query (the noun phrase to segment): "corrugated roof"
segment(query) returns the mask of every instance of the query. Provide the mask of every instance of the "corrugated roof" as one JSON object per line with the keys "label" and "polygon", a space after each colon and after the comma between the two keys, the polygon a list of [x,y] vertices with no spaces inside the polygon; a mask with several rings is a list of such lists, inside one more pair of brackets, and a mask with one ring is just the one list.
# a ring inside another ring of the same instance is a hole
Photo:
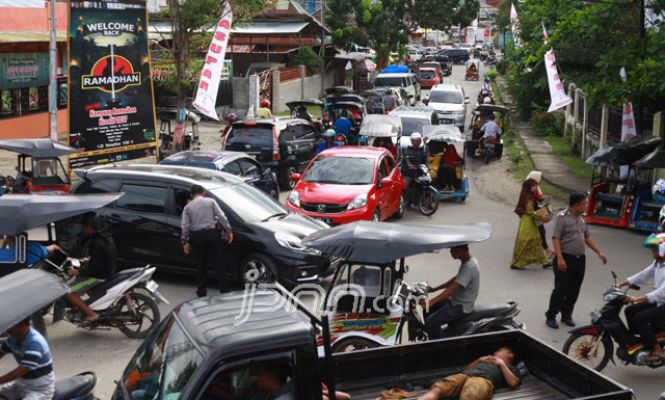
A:
{"label": "corrugated roof", "polygon": [[302,31],[309,23],[307,22],[252,22],[235,27],[231,30],[233,34],[246,35],[259,35],[282,34],[296,34]]}

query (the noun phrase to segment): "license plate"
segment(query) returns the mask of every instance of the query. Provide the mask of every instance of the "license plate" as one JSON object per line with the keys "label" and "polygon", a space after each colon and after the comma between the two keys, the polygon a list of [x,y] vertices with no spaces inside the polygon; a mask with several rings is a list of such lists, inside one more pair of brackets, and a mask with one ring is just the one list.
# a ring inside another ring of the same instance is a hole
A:
{"label": "license plate", "polygon": [[323,222],[329,225],[332,225],[332,220],[329,218],[315,217],[315,219]]}
{"label": "license plate", "polygon": [[156,292],[159,287],[159,286],[155,281],[151,280],[147,282],[146,282],[145,286],[148,291],[152,293]]}
{"label": "license plate", "polygon": [[449,118],[444,118],[440,120],[441,124],[447,125],[448,124],[454,124],[454,120]]}

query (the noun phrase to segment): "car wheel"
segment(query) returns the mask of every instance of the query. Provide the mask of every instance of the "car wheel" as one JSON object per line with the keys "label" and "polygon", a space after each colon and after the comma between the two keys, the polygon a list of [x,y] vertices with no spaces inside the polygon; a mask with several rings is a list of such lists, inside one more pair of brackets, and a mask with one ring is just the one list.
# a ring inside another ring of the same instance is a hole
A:
{"label": "car wheel", "polygon": [[276,281],[277,277],[275,263],[268,256],[258,253],[253,253],[245,258],[242,263],[241,274],[242,272],[241,280],[244,285],[250,284],[272,282]]}
{"label": "car wheel", "polygon": [[292,190],[296,183],[291,180],[291,176],[292,174],[297,172],[296,168],[293,166],[288,166],[284,171],[281,177],[281,179],[279,179],[279,186],[281,190]]}
{"label": "car wheel", "polygon": [[381,216],[379,208],[375,209],[372,215],[371,220],[371,221],[375,222],[379,222],[381,220]]}
{"label": "car wheel", "polygon": [[398,210],[393,214],[393,218],[396,219],[401,219],[403,216],[405,212],[406,200],[404,195],[403,193],[400,197],[400,201],[399,203]]}

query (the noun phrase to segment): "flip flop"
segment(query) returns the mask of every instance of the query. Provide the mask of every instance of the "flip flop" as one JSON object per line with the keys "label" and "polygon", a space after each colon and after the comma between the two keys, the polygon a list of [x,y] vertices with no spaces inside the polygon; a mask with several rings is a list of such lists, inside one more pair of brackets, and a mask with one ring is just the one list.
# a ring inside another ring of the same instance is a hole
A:
{"label": "flip flop", "polygon": [[87,318],[82,321],[78,324],[78,327],[87,327],[100,318],[98,314],[96,317],[91,318]]}

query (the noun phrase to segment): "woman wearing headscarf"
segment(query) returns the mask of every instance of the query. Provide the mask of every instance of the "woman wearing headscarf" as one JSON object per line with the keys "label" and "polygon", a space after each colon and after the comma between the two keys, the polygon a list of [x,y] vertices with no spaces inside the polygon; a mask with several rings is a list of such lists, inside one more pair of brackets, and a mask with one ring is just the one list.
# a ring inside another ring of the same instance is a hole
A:
{"label": "woman wearing headscarf", "polygon": [[541,173],[537,171],[533,171],[527,177],[523,184],[517,205],[514,211],[520,217],[520,221],[514,247],[512,260],[510,265],[511,269],[524,269],[527,265],[538,264],[544,266],[550,263],[544,253],[541,234],[538,227],[537,222],[547,222],[547,217],[540,216],[536,212],[538,198],[542,196],[539,188],[539,184]]}

